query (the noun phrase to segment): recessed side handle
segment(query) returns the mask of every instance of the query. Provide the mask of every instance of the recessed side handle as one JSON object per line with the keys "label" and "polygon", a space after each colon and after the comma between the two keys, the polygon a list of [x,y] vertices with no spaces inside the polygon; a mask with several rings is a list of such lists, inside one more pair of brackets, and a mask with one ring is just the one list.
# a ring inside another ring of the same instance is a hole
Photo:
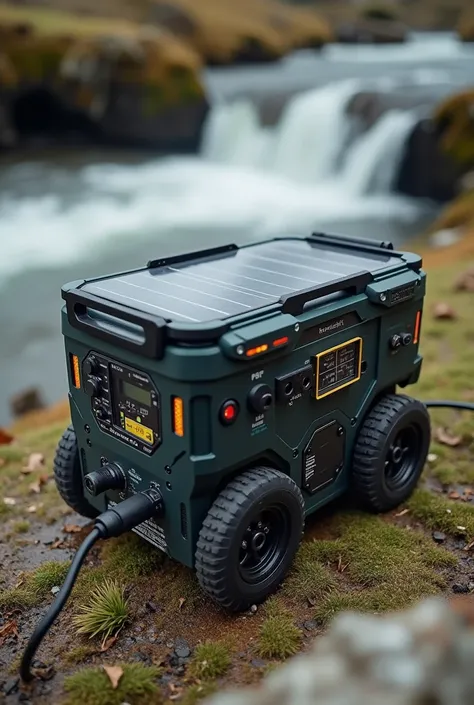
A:
{"label": "recessed side handle", "polygon": [[369,271],[362,271],[348,278],[337,279],[331,282],[322,284],[281,297],[280,302],[282,305],[282,312],[293,316],[301,314],[310,302],[316,302],[323,297],[340,293],[343,295],[356,295],[364,292],[367,285],[373,281],[373,277]]}
{"label": "recessed side handle", "polygon": [[143,356],[155,359],[161,359],[164,353],[166,320],[142,313],[138,314],[119,304],[109,304],[94,295],[83,292],[70,291],[62,293],[66,303],[67,318],[71,326],[101,340]]}

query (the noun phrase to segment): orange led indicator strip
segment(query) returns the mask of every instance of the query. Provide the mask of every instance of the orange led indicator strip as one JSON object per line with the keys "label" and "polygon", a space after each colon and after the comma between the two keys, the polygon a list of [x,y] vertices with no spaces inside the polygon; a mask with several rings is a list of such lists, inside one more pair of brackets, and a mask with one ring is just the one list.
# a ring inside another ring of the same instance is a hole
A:
{"label": "orange led indicator strip", "polygon": [[252,357],[256,355],[267,351],[269,346],[267,345],[269,344],[263,344],[259,346],[254,348],[249,349],[245,352],[247,357]]}
{"label": "orange led indicator strip", "polygon": [[421,311],[418,311],[416,315],[414,334],[413,339],[413,344],[417,344],[419,340],[419,336],[421,320]]}
{"label": "orange led indicator strip", "polygon": [[173,423],[173,431],[177,436],[184,437],[184,406],[182,398],[178,397],[173,397],[172,403]]}
{"label": "orange led indicator strip", "polygon": [[73,381],[75,389],[80,389],[81,385],[80,374],[80,370],[79,359],[77,355],[72,355],[72,365]]}
{"label": "orange led indicator strip", "polygon": [[279,347],[286,344],[289,340],[288,336],[284,336],[273,341],[272,345],[274,346],[272,347]]}

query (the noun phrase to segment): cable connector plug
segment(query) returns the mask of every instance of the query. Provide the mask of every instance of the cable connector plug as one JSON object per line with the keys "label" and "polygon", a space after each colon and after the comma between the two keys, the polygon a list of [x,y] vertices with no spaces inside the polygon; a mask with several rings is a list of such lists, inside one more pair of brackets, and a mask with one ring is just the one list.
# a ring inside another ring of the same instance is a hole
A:
{"label": "cable connector plug", "polygon": [[107,538],[116,537],[132,529],[143,522],[153,517],[158,517],[163,515],[164,507],[163,499],[161,493],[156,488],[151,488],[145,491],[135,494],[99,515],[95,521],[95,525],[100,533],[101,538]]}

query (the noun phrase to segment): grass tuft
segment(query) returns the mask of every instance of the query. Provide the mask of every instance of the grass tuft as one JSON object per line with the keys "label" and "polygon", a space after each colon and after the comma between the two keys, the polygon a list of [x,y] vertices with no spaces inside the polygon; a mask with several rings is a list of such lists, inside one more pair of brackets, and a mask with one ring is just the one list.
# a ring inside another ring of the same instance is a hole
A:
{"label": "grass tuft", "polygon": [[186,690],[183,696],[179,701],[180,705],[195,705],[200,702],[204,698],[209,696],[215,693],[217,689],[217,685],[211,681],[209,682],[205,682],[198,684],[192,686]]}
{"label": "grass tuft", "polygon": [[64,581],[70,566],[70,561],[47,561],[38,567],[35,572],[31,575],[31,581],[33,588],[43,595],[52,589],[53,587],[62,585]]}
{"label": "grass tuft", "polygon": [[121,703],[127,702],[137,705],[141,703],[160,702],[157,698],[158,692],[156,681],[160,674],[160,670],[156,667],[137,663],[123,665],[123,674],[116,689],[114,689],[107,675],[101,668],[86,668],[66,678],[64,682],[64,689],[68,696],[64,705],[112,705],[121,705]]}
{"label": "grass tuft", "polygon": [[30,530],[30,525],[29,521],[25,520],[19,520],[13,524],[13,529],[15,533],[26,533]]}
{"label": "grass tuft", "polygon": [[194,677],[204,680],[211,680],[219,677],[225,674],[229,667],[231,662],[229,649],[224,643],[207,641],[197,646],[193,655],[190,666],[190,674]]}
{"label": "grass tuft", "polygon": [[289,614],[282,613],[279,615],[274,615],[267,618],[263,623],[261,627],[258,643],[258,651],[260,655],[265,658],[273,658],[284,659],[297,653],[299,649],[302,635],[301,630],[296,627]]}
{"label": "grass tuft", "polygon": [[107,580],[94,589],[88,601],[79,607],[79,613],[73,617],[73,623],[79,634],[87,634],[90,638],[101,636],[104,640],[118,633],[127,621],[128,615],[128,606],[124,594],[124,589],[116,581]]}
{"label": "grass tuft", "polygon": [[66,652],[62,657],[63,662],[68,665],[75,665],[84,661],[89,657],[96,653],[96,650],[90,646],[83,645],[79,645]]}
{"label": "grass tuft", "polygon": [[408,506],[412,515],[424,523],[428,528],[442,531],[454,536],[460,534],[459,526],[465,527],[466,531],[469,536],[474,536],[474,508],[472,505],[464,504],[447,499],[442,496],[433,494],[427,490],[421,488],[416,491],[408,502]]}

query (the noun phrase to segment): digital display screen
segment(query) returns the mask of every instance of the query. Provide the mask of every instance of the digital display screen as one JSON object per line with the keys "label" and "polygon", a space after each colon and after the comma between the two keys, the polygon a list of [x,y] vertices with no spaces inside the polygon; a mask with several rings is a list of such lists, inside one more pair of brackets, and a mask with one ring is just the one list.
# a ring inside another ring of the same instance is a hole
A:
{"label": "digital display screen", "polygon": [[151,395],[149,391],[137,386],[133,385],[128,382],[121,380],[121,392],[126,396],[142,404],[149,406],[151,406]]}

